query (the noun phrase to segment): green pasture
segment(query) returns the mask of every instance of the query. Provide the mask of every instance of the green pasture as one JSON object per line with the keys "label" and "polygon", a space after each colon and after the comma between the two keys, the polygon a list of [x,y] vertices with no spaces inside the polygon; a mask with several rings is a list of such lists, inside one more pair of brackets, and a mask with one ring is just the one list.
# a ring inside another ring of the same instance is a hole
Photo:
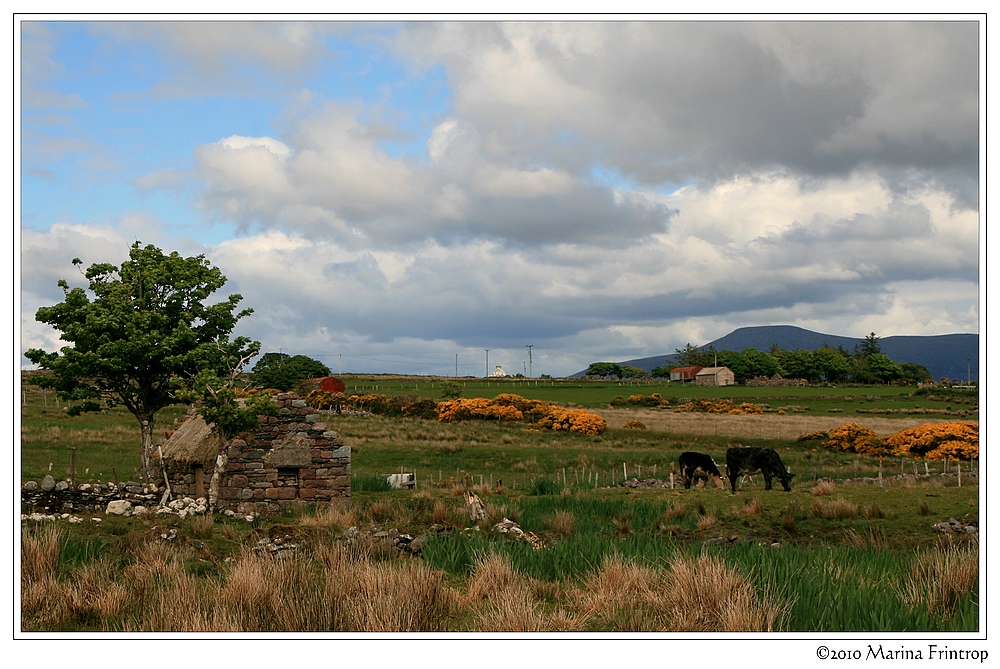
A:
{"label": "green pasture", "polygon": [[[978,627],[978,600],[975,591],[957,596],[944,614],[904,601],[918,554],[931,547],[950,543],[970,545],[964,534],[948,538],[932,527],[948,519],[979,523],[978,463],[950,463],[947,477],[942,462],[868,458],[823,448],[817,442],[678,435],[652,430],[610,429],[598,436],[540,431],[529,424],[486,422],[444,423],[431,420],[331,414],[329,423],[352,449],[354,523],[429,535],[423,559],[461,587],[477,554],[505,552],[519,571],[545,582],[586,579],[608,556],[615,555],[662,566],[679,551],[712,553],[738,568],[764,590],[777,594],[788,606],[781,630],[972,631]],[[137,478],[139,431],[133,417],[122,409],[70,418],[54,397],[28,387],[22,396],[20,457],[22,479],[66,478],[75,457],[75,482]],[[701,388],[677,384],[619,386],[609,382],[544,382],[463,389],[463,397],[507,392],[579,406],[598,406],[617,395],[660,393],[663,397],[722,397],[742,401],[761,401],[842,408],[846,419],[851,406],[883,407],[940,402],[905,388]],[[317,510],[303,507],[248,523],[217,516],[211,525],[167,516],[155,522],[178,529],[180,542],[201,541],[215,562],[191,559],[191,574],[200,578],[217,577],[223,559],[236,556],[272,530],[321,541],[336,539],[347,527],[319,527],[304,522]],[[686,449],[709,453],[723,467],[726,448],[737,445],[773,446],[795,476],[791,492],[764,490],[760,477],[740,482],[738,494],[711,488],[683,489],[676,468],[677,456]],[[63,558],[67,569],[124,549],[150,532],[143,519],[108,517],[104,523],[69,526]],[[542,549],[471,527],[462,494],[469,488],[481,497],[489,519],[509,518],[542,540]],[[438,399],[442,388],[429,381],[397,381],[395,390],[378,381],[363,392],[417,394]],[[417,474],[416,490],[386,490],[383,476],[400,470]],[[178,405],[156,415],[159,435],[186,409]],[[620,485],[624,478],[661,480],[663,487],[630,488]]]}
{"label": "green pasture", "polygon": [[615,381],[576,379],[503,379],[352,376],[342,376],[348,394],[372,393],[393,396],[407,395],[438,400],[448,391],[459,390],[462,397],[494,397],[505,392],[567,406],[586,408],[607,407],[618,397],[627,407],[629,396],[658,394],[675,405],[691,400],[708,399],[727,399],[737,403],[746,402],[765,404],[774,412],[784,408],[807,415],[827,415],[831,410],[851,414],[867,412],[920,410],[968,412],[965,418],[976,418],[979,398],[974,390],[925,391],[906,386],[824,386],[750,387],[737,385],[722,387],[701,386],[691,383],[661,381]]}

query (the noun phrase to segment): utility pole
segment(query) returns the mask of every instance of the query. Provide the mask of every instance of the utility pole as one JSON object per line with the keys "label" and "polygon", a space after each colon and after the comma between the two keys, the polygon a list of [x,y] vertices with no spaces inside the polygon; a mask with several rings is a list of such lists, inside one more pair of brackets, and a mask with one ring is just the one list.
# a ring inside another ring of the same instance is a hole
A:
{"label": "utility pole", "polygon": [[529,353],[528,378],[532,378],[532,371],[531,367],[532,355],[532,346],[534,345],[525,345],[528,349]]}
{"label": "utility pole", "polygon": [[456,353],[455,356],[455,376],[457,379],[458,375],[458,353]]}
{"label": "utility pole", "polygon": [[489,349],[485,349],[486,357],[486,377],[489,377],[490,373],[489,370],[489,362],[488,357]]}

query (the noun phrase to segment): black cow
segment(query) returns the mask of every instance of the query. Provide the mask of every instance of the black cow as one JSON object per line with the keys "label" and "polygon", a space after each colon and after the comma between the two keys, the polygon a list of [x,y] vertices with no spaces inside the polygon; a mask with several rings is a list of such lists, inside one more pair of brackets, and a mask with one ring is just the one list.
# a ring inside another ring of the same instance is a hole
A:
{"label": "black cow", "polygon": [[693,479],[705,479],[707,484],[710,477],[717,487],[722,487],[722,475],[712,457],[706,454],[695,452],[683,452],[679,457],[679,465],[683,478],[685,488],[690,488]]}
{"label": "black cow", "polygon": [[750,448],[731,448],[727,450],[727,475],[730,480],[732,492],[736,492],[737,479],[742,474],[760,470],[765,480],[765,490],[772,490],[772,478],[777,477],[786,492],[791,490],[790,482],[794,474],[789,473],[774,449],[752,447]]}

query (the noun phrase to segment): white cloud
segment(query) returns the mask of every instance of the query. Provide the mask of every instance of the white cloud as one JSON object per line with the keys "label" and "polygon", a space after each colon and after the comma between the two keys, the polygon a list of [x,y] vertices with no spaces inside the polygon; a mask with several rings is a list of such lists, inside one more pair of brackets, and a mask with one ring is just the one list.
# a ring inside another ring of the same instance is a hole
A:
{"label": "white cloud", "polygon": [[[105,65],[151,49],[157,76],[115,92],[109,116],[128,100],[152,105],[169,95],[173,103],[209,90],[231,103],[252,105],[255,97],[281,100],[282,115],[263,128],[239,116],[213,119],[214,136],[186,139],[143,174],[129,174],[153,212],[158,197],[201,208],[203,221],[239,235],[205,249],[161,222],[160,215],[107,202],[106,226],[84,225],[84,213],[41,231],[25,231],[23,341],[46,338],[29,323],[34,307],[52,301],[56,270],[75,255],[114,261],[134,239],[206,253],[256,313],[240,327],[272,349],[352,356],[354,362],[395,369],[446,373],[456,351],[475,374],[483,348],[518,370],[526,343],[536,346],[536,373],[571,374],[593,361],[667,354],[687,343],[702,344],[744,325],[786,323],[835,334],[924,334],[977,330],[979,213],[972,202],[979,182],[975,30],[958,23],[535,22],[410,22],[369,35],[369,27],[281,23],[101,24],[102,52],[91,57]],[[128,172],[127,153],[109,155],[95,133],[27,133],[31,169],[58,188],[82,174],[96,181]],[[40,41],[31,46],[38,119],[81,124],[72,97],[50,85],[53,73],[71,65]],[[397,75],[373,76],[389,68],[442,70],[447,102],[428,112]],[[332,54],[328,31],[359,35],[348,52]],[[60,170],[57,160],[78,153],[80,169]],[[129,125],[134,147],[144,145],[141,126]],[[410,141],[409,152],[386,148]]]}

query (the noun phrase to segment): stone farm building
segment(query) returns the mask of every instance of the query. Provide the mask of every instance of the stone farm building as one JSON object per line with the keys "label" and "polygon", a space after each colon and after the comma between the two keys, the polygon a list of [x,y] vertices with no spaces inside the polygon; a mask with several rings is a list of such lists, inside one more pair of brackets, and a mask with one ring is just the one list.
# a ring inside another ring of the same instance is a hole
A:
{"label": "stone farm building", "polygon": [[697,385],[712,386],[725,386],[735,384],[735,374],[727,367],[704,367],[696,375],[695,380]]}
{"label": "stone farm building", "polygon": [[205,497],[216,511],[231,510],[238,513],[270,513],[298,503],[330,504],[349,500],[351,488],[351,450],[325,422],[326,417],[310,407],[293,392],[275,395],[273,400],[279,407],[279,415],[262,417],[261,427],[254,434],[243,434],[222,444],[210,425],[197,413],[190,412],[161,445],[163,469],[174,496]]}

